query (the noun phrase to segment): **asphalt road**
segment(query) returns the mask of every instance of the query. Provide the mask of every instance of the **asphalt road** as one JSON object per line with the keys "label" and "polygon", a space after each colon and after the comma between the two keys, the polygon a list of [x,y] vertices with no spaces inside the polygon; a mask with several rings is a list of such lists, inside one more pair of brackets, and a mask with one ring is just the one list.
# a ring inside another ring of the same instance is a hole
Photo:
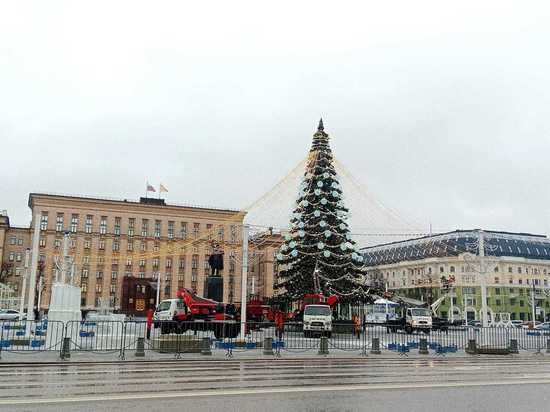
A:
{"label": "asphalt road", "polygon": [[210,410],[233,411],[339,411],[343,410],[406,411],[550,411],[550,358],[543,356],[523,357],[454,357],[433,359],[381,358],[316,358],[300,359],[180,361],[137,363],[41,365],[29,366],[0,365],[0,411],[109,411],[113,410],[144,411],[195,411]]}

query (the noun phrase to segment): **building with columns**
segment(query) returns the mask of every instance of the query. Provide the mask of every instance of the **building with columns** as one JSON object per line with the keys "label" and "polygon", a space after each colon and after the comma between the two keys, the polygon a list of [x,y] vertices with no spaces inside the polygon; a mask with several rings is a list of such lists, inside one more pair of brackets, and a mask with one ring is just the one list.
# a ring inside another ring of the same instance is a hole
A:
{"label": "building with columns", "polygon": [[[224,302],[239,302],[241,294],[242,229],[245,213],[235,210],[168,204],[162,199],[142,198],[138,201],[31,193],[27,201],[33,217],[29,228],[9,227],[9,219],[0,220],[0,238],[4,237],[2,255],[3,262],[10,265],[6,283],[20,289],[25,249],[32,248],[35,223],[39,220],[38,248],[40,274],[44,282],[40,309],[47,309],[52,285],[57,272],[57,263],[62,255],[64,233],[69,232],[69,255],[73,258],[75,283],[82,287],[81,309],[92,309],[98,306],[101,298],[110,298],[115,309],[120,308],[124,278],[148,279],[156,287],[157,278],[160,277],[160,299],[175,297],[178,288],[184,287],[195,290],[201,296],[204,292],[205,279],[210,273],[209,258],[214,249],[223,250],[223,268]],[[249,244],[249,287],[253,286],[255,295],[268,297],[273,294],[274,254],[280,242],[280,235],[270,232],[252,235]]]}
{"label": "building with columns", "polygon": [[[490,231],[483,231],[485,256],[480,264],[479,256],[479,230],[459,230],[452,232],[375,246],[362,249],[371,282],[375,282],[401,295],[432,303],[443,294],[448,294],[439,309],[439,316],[450,318],[451,298],[453,302],[454,319],[480,320],[481,316],[481,280],[483,275],[487,289],[487,303],[489,315],[497,321],[500,313],[509,313],[512,320],[532,320],[531,298],[534,293],[537,310],[537,320],[549,319],[550,315],[550,239],[543,235]],[[443,288],[450,278],[455,278],[450,289]]]}

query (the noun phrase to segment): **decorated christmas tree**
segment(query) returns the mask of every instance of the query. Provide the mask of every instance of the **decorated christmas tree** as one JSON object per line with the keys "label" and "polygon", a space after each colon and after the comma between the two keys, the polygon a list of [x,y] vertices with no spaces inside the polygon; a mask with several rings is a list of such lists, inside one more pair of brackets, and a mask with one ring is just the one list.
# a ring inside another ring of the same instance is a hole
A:
{"label": "decorated christmas tree", "polygon": [[363,286],[364,282],[363,258],[356,250],[356,246],[351,236],[347,221],[350,212],[344,205],[342,189],[338,181],[329,144],[329,135],[325,133],[323,123],[321,118],[317,131],[314,135],[304,176],[300,186],[295,208],[290,221],[290,229],[277,255],[280,270],[275,285],[281,298],[291,301],[299,299],[306,294],[319,293],[325,296],[336,295],[343,301],[364,301],[367,297]]}

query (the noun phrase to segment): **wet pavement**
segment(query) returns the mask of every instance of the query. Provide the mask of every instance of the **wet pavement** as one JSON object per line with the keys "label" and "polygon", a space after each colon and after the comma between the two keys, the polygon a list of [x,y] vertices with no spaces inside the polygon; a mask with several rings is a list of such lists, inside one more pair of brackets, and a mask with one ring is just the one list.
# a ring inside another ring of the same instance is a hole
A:
{"label": "wet pavement", "polygon": [[88,363],[71,363],[32,365],[4,364],[0,366],[0,410],[13,411],[93,411],[128,410],[136,411],[167,410],[252,410],[309,410],[313,411],[362,410],[420,410],[424,411],[459,410],[499,411],[516,410],[548,410],[550,382],[550,357],[532,355],[528,356],[423,358],[347,357],[228,360],[173,360],[160,362]]}

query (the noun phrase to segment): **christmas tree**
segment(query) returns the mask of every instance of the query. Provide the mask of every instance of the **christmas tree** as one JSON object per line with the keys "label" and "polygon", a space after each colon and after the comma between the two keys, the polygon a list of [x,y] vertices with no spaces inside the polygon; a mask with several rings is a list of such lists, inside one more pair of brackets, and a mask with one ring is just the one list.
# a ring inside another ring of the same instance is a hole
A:
{"label": "christmas tree", "polygon": [[311,147],[305,173],[301,183],[295,209],[290,219],[290,229],[277,255],[280,271],[274,286],[281,298],[291,301],[299,299],[306,294],[319,293],[325,296],[336,295],[343,301],[364,301],[367,297],[363,286],[364,282],[363,258],[357,251],[346,222],[349,215],[348,209],[344,206],[342,189],[338,181],[329,144],[329,135],[325,133],[323,123],[321,119]]}

